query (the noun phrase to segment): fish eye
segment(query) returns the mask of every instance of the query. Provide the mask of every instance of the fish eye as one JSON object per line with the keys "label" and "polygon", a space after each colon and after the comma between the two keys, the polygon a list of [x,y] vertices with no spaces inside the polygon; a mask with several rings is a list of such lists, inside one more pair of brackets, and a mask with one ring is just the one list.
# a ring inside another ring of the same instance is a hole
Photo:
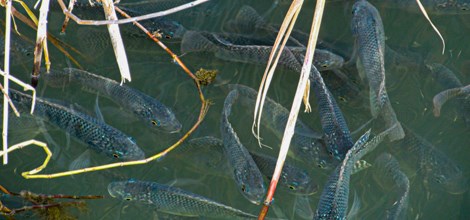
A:
{"label": "fish eye", "polygon": [[119,155],[116,153],[114,153],[113,156],[115,158],[119,158]]}
{"label": "fish eye", "polygon": [[126,201],[131,201],[131,198],[127,198],[129,197],[125,198]]}
{"label": "fish eye", "polygon": [[322,64],[323,69],[324,68],[327,68],[328,66],[328,64]]}
{"label": "fish eye", "polygon": [[246,185],[244,184],[242,184],[241,188],[243,192],[247,192]]}
{"label": "fish eye", "polygon": [[467,7],[461,7],[461,8],[462,11],[466,11],[470,9]]}
{"label": "fish eye", "polygon": [[151,121],[152,125],[156,126],[160,126],[160,121],[156,120],[153,120]]}
{"label": "fish eye", "polygon": [[166,40],[167,39],[171,39],[172,37],[169,35],[165,35]]}
{"label": "fish eye", "polygon": [[291,185],[287,186],[289,187],[289,189],[293,190],[297,189],[293,186]]}

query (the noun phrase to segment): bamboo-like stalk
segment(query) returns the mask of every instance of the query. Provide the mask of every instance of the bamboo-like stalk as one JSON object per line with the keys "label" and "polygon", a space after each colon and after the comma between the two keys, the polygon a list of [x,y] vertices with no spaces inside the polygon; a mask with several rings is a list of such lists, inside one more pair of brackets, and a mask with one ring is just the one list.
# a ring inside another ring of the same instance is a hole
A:
{"label": "bamboo-like stalk", "polygon": [[[47,40],[46,41],[47,31],[47,18],[50,0],[42,0],[41,6],[40,9],[40,14],[38,22],[38,26],[37,30],[36,41],[34,52],[34,58],[33,69],[31,79],[31,86],[36,87],[38,83],[43,49],[46,48]],[[46,63],[48,63],[48,60],[46,60]],[[46,67],[48,66],[47,64]]]}
{"label": "bamboo-like stalk", "polygon": [[9,70],[10,48],[11,26],[11,16],[12,0],[6,0],[6,18],[5,33],[5,37],[4,50],[5,48],[4,57],[4,85],[3,110],[3,118],[2,141],[3,151],[4,155],[3,160],[3,164],[8,164],[8,122],[9,116],[8,99],[7,95],[9,90]]}
{"label": "bamboo-like stalk", "polygon": [[[120,32],[119,25],[117,24],[111,24],[107,26],[111,40],[117,63],[120,71],[121,77],[121,86],[126,80],[131,82],[131,77],[127,58],[126,53]],[[111,0],[101,0],[105,16],[107,20],[117,20],[117,16],[115,11],[114,4]]]}
{"label": "bamboo-like stalk", "polygon": [[192,2],[184,4],[180,6],[163,11],[153,13],[136,17],[129,18],[125,19],[115,20],[99,20],[101,21],[93,20],[83,20],[78,17],[72,13],[68,11],[63,1],[64,0],[57,0],[64,14],[69,17],[73,20],[78,24],[83,25],[103,25],[118,24],[122,24],[154,18],[159,17],[165,16],[171,14],[190,8],[209,1],[211,0],[196,0]]}
{"label": "bamboo-like stalk", "polygon": [[319,32],[325,4],[325,0],[317,0],[310,34],[304,61],[302,68],[301,74],[294,99],[284,133],[279,154],[274,172],[272,177],[267,196],[258,218],[260,220],[264,219],[268,211],[274,195],[282,170],[283,165],[288,152],[290,143],[295,130],[295,126],[302,99],[307,85],[312,63],[315,49]]}

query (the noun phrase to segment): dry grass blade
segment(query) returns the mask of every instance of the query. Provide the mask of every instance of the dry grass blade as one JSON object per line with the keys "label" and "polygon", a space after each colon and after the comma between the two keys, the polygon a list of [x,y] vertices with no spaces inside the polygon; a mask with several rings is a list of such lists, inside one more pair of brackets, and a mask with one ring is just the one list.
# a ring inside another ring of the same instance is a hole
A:
{"label": "dry grass blade", "polygon": [[[115,55],[117,63],[119,67],[121,75],[121,86],[126,80],[131,82],[131,77],[128,63],[126,53],[120,32],[119,25],[117,24],[111,24],[107,26],[110,34],[111,40]],[[106,20],[117,20],[117,16],[115,11],[114,4],[111,0],[102,0],[103,8],[105,14]]]}
{"label": "dry grass blade", "polygon": [[153,18],[160,17],[175,13],[198,5],[210,1],[208,0],[198,0],[188,3],[184,4],[180,6],[163,11],[140,16],[131,18],[116,20],[107,20],[103,21],[91,20],[83,20],[79,18],[75,15],[68,11],[63,1],[64,0],[57,0],[64,14],[69,17],[73,20],[78,24],[83,25],[101,25],[118,24],[122,24],[149,19]]}
{"label": "dry grass blade", "polygon": [[444,54],[445,50],[445,41],[443,37],[437,28],[433,23],[429,17],[425,9],[421,3],[420,0],[416,0],[417,3],[421,11],[432,27],[436,33],[437,33],[441,40],[443,45],[442,54]]}
{"label": "dry grass blade", "polygon": [[[302,6],[303,0],[294,0],[289,9],[281,26],[271,52],[266,69],[263,76],[258,93],[255,107],[254,116],[254,120],[252,128],[252,132],[258,140],[258,145],[262,147],[260,135],[260,123],[262,114],[262,110],[264,106],[264,101],[271,81],[279,59],[292,30],[298,15]],[[256,133],[254,130],[255,126],[257,128]],[[282,44],[280,45],[282,39]]]}
{"label": "dry grass blade", "polygon": [[47,155],[45,160],[42,165],[28,172],[31,174],[34,174],[39,172],[45,168],[50,160],[52,154],[46,143],[32,139],[32,140],[25,141],[12,146],[6,151],[4,151],[0,152],[0,156],[2,156],[4,157],[9,153],[16,150],[21,149],[27,146],[31,145],[35,145],[41,147],[45,151],[46,155]]}
{"label": "dry grass blade", "polygon": [[5,68],[4,77],[4,86],[3,109],[3,118],[2,139],[3,153],[5,154],[3,158],[3,164],[7,164],[8,162],[8,120],[9,116],[8,99],[7,95],[9,90],[9,73],[10,51],[11,29],[11,12],[12,4],[11,0],[7,0],[6,7],[6,23],[5,27],[4,56],[4,70]]}
{"label": "dry grass blade", "polygon": [[[34,59],[32,76],[31,81],[31,86],[36,87],[38,83],[42,56],[43,48],[46,48],[47,40],[46,41],[47,31],[47,18],[49,6],[49,0],[42,0],[40,11],[40,13],[36,38],[36,42],[34,52]],[[45,63],[49,63],[48,59]]]}
{"label": "dry grass blade", "polygon": [[263,219],[266,215],[274,195],[282,170],[283,165],[288,152],[290,143],[293,135],[298,114],[307,84],[311,68],[315,49],[319,32],[325,4],[325,0],[317,0],[309,40],[306,51],[304,62],[302,68],[301,74],[292,106],[290,112],[287,124],[284,133],[279,154],[274,172],[272,177],[267,196],[259,216],[258,219]]}

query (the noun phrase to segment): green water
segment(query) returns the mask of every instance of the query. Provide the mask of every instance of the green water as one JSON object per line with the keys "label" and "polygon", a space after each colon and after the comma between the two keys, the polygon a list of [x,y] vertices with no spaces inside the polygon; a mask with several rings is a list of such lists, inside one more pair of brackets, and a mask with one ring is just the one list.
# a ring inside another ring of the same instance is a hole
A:
{"label": "green water", "polygon": [[[170,154],[161,161],[137,166],[115,169],[47,180],[26,180],[21,177],[21,172],[35,168],[43,162],[44,154],[39,148],[29,147],[9,155],[9,164],[0,167],[0,184],[12,191],[28,190],[45,194],[104,195],[104,199],[88,202],[88,212],[74,213],[81,219],[157,219],[156,210],[149,206],[118,201],[109,196],[106,188],[109,182],[122,178],[131,178],[168,184],[176,181],[175,186],[191,191],[250,213],[257,214],[261,208],[250,203],[240,194],[233,180],[228,177],[215,176],[189,166],[180,158]],[[387,90],[398,119],[433,144],[461,167],[466,177],[470,177],[469,146],[468,128],[456,114],[456,103],[450,103],[444,106],[440,119],[432,115],[432,97],[443,89],[422,66],[418,69],[406,67],[387,68]],[[442,45],[422,15],[400,10],[383,7],[375,1],[384,23],[387,45],[402,52],[412,51],[430,62],[438,62],[450,67],[465,86],[470,80],[466,71],[470,68],[470,51],[467,46],[470,30],[469,15],[432,16],[433,20],[446,40],[446,52],[441,55]],[[144,92],[172,108],[186,131],[196,122],[200,105],[194,83],[171,59],[162,49],[147,39],[124,35],[125,44],[131,48],[127,52],[133,80],[128,85]],[[402,154],[395,154],[411,183],[407,219],[470,219],[470,196],[468,192],[460,195],[452,195],[443,191],[425,189],[423,178]],[[85,57],[73,55],[86,70],[117,80],[120,76],[111,47],[94,49],[85,45],[93,45],[94,39],[83,39],[82,34],[92,29],[100,31],[106,37],[105,27],[83,27],[71,22],[66,35],[59,36],[63,15],[54,10],[50,15],[48,26],[50,32],[84,53]],[[188,29],[195,30],[221,31],[222,25],[235,16],[240,6],[251,5],[262,15],[271,7],[272,1],[241,1],[213,1],[207,5],[170,16]],[[134,138],[139,146],[150,156],[173,144],[183,133],[176,134],[154,133],[138,121],[119,109],[111,100],[101,97],[100,104],[106,122]],[[222,61],[209,54],[186,54],[180,58],[193,72],[202,67],[208,69],[218,69],[221,83],[238,83],[258,88],[265,66]],[[394,195],[381,188],[372,177],[373,166],[351,178],[350,204],[355,191],[360,198],[361,208],[358,215],[358,219],[379,219],[392,202]],[[337,1],[326,5],[320,36],[346,52],[351,52],[353,39],[350,30],[350,25],[352,1]],[[242,142],[249,149],[275,156],[281,141],[264,127],[262,134],[265,143],[274,149],[258,148],[255,138],[251,135],[252,113],[242,106],[234,106],[231,121]],[[351,96],[339,89],[331,89],[337,99],[351,130],[355,130],[370,118],[368,98],[364,85],[360,85],[362,94]],[[65,133],[51,126],[46,126],[50,134],[61,147],[60,153],[43,172],[50,173],[66,170],[71,161],[85,151],[86,145],[72,139],[68,148]],[[226,93],[220,87],[212,86],[204,88],[205,96],[213,102],[205,120],[192,137],[211,135],[220,137],[219,126],[220,114]],[[40,81],[39,91],[46,97],[67,100],[72,103],[77,103],[92,112],[96,95],[82,90],[78,84],[59,89],[47,87]],[[297,73],[279,69],[274,77],[269,94],[271,98],[289,108],[298,79]],[[276,212],[270,210],[269,216],[300,219],[293,204],[295,196],[280,188],[275,195]],[[311,197],[311,207],[314,211],[329,172],[297,163],[309,171],[318,182],[321,191]],[[315,2],[306,0],[295,28],[308,32]],[[300,113],[299,117],[308,125],[319,131],[321,127],[314,100],[312,100],[313,113]],[[270,23],[279,24],[288,8],[288,1],[281,2],[266,18]],[[11,72],[25,81],[29,81],[32,58],[21,64],[13,66]],[[50,45],[53,68],[59,69],[70,65],[66,58]],[[393,150],[394,143],[385,142],[363,159],[372,163],[381,152]],[[27,133],[20,136],[15,132],[10,135],[10,145],[33,137]],[[93,152],[92,165],[104,164],[113,161]],[[34,40],[35,35],[28,27],[19,24],[20,32]],[[179,42],[169,40],[166,45],[179,55]],[[353,78],[358,78],[356,71],[346,72]],[[30,217],[22,214],[18,219]],[[41,134],[36,139],[44,140]]]}

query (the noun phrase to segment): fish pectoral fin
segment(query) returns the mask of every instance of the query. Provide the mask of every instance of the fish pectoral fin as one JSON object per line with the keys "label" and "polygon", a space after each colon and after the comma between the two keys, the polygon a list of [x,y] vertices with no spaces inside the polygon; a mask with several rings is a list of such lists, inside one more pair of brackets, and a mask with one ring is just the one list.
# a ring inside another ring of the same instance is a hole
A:
{"label": "fish pectoral fin", "polygon": [[99,121],[105,123],[105,121],[103,115],[99,106],[99,93],[98,93],[95,100],[95,104],[94,109],[96,116],[96,117],[98,120]]}

